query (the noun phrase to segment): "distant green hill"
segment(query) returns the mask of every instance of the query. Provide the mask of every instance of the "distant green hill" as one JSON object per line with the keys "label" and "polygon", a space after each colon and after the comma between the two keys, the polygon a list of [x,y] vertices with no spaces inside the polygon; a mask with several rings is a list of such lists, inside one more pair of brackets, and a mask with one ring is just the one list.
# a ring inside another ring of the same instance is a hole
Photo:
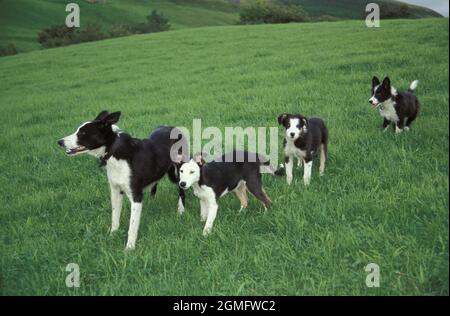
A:
{"label": "distant green hill", "polygon": [[387,5],[389,8],[396,9],[403,5],[407,6],[410,12],[415,18],[440,17],[440,14],[430,9],[422,7],[410,5],[399,1],[387,0],[377,0],[379,1],[371,0],[281,0],[281,2],[301,5],[311,16],[330,15],[342,18],[353,19],[360,18],[365,15],[365,8],[368,3],[374,2]]}
{"label": "distant green hill", "polygon": [[81,20],[82,26],[91,23],[97,23],[105,26],[122,23],[131,24],[143,22],[152,9],[157,9],[170,19],[171,29],[191,28],[195,27],[225,25],[235,24],[239,20],[238,7],[226,1],[214,0],[108,0],[104,3],[91,3],[87,1],[36,0],[35,0],[0,0],[0,45],[10,42],[14,42],[20,51],[29,51],[38,48],[37,33],[41,30],[52,25],[63,24],[66,16],[65,5],[69,2],[77,2],[80,6]]}
{"label": "distant green hill", "polygon": [[[253,0],[106,0],[94,2],[86,0],[82,1],[72,1],[79,4],[81,9],[81,24],[97,23],[105,27],[114,24],[133,24],[142,22],[152,9],[156,9],[169,18],[172,29],[177,29],[210,26],[228,25],[235,24],[239,19],[240,5]],[[39,48],[37,41],[37,35],[40,30],[50,26],[64,23],[66,15],[65,6],[68,1],[58,0],[0,0],[0,47],[9,42],[14,42],[20,52],[29,51]],[[362,18],[365,6],[370,0],[277,0],[284,3],[299,4],[312,16],[330,15],[346,19]],[[419,7],[409,6],[415,17],[434,17],[440,15],[431,10]],[[388,3],[392,8],[401,4],[397,1],[383,0],[378,2]]]}

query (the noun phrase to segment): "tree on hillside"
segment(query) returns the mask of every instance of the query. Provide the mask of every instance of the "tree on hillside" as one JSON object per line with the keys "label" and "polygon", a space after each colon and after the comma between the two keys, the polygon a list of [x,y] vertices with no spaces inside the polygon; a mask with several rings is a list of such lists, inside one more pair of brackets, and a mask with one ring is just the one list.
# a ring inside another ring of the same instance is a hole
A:
{"label": "tree on hillside", "polygon": [[305,11],[298,5],[280,5],[267,0],[257,0],[244,6],[240,14],[240,22],[243,24],[274,23],[304,22],[308,20],[308,17]]}
{"label": "tree on hillside", "polygon": [[168,20],[164,15],[159,13],[155,10],[153,10],[150,15],[149,14],[146,18],[147,21],[144,23],[140,23],[136,25],[131,28],[133,33],[140,33],[140,34],[166,31],[170,29],[170,25]]}

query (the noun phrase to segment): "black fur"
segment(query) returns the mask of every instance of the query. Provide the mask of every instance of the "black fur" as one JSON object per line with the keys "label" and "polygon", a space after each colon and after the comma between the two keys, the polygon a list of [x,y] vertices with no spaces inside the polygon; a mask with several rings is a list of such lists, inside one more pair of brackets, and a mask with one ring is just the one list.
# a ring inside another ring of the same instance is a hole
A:
{"label": "black fur", "polygon": [[[310,162],[323,144],[324,148],[325,157],[328,153],[328,130],[323,120],[319,118],[308,118],[300,114],[290,114],[284,113],[279,116],[278,119],[279,124],[284,126],[285,130],[289,128],[289,120],[295,118],[299,119],[299,124],[297,127],[301,129],[306,126],[306,132],[300,135],[301,136],[294,141],[294,146],[303,151],[307,154],[304,158],[305,162]],[[287,142],[285,137],[283,143],[283,147],[286,147]],[[285,156],[285,163],[289,162],[289,157]]]}
{"label": "black fur", "polygon": [[[112,125],[118,121],[120,116],[120,112],[110,113],[103,111],[93,120],[80,128],[77,134],[78,140],[78,144],[85,147],[90,150],[98,149],[103,146],[105,147],[105,155],[100,157],[101,165],[105,166],[111,157],[127,161],[131,171],[130,185],[132,196],[134,202],[142,202],[144,189],[154,182],[155,186],[152,189],[152,194],[156,194],[156,183],[166,174],[173,183],[178,183],[179,180],[177,172],[171,157],[171,147],[181,139],[185,145],[186,143],[184,136],[178,131],[178,139],[171,139],[170,136],[174,127],[168,126],[161,126],[154,130],[148,138],[143,140],[132,137],[125,133],[118,133],[113,130]],[[182,200],[184,205],[185,194],[184,190],[179,189],[179,195]],[[59,141],[58,144],[64,147],[64,142]]]}
{"label": "black fur", "polygon": [[215,193],[217,200],[225,190],[232,191],[237,187],[240,181],[245,181],[248,190],[268,208],[272,202],[264,191],[262,185],[262,177],[260,171],[261,165],[268,165],[267,160],[263,157],[253,153],[238,151],[234,151],[223,155],[220,159],[204,164],[201,169],[199,185],[205,185],[212,188]]}
{"label": "black fur", "polygon": [[[394,103],[394,108],[398,118],[398,122],[394,122],[384,117],[383,124],[383,128],[388,127],[391,123],[394,127],[396,126],[402,130],[405,125],[409,128],[414,120],[417,118],[420,108],[420,103],[414,92],[416,92],[410,88],[404,92],[398,91],[396,95],[392,95],[391,85],[391,81],[389,77],[386,77],[382,82],[375,76],[372,80],[372,94],[379,102],[378,108],[385,102],[391,99]],[[370,99],[369,101],[373,106],[373,103]],[[376,92],[374,89],[378,87]]]}

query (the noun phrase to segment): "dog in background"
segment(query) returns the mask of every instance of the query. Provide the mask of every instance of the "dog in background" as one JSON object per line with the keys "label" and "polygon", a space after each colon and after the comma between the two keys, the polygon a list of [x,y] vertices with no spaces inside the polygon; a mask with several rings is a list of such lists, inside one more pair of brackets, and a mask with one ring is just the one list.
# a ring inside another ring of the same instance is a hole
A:
{"label": "dog in background", "polygon": [[328,130],[323,120],[319,118],[308,118],[300,114],[292,114],[284,113],[278,116],[278,123],[284,127],[285,131],[285,135],[283,143],[285,158],[285,170],[287,178],[287,183],[290,185],[293,179],[293,170],[294,158],[298,159],[298,166],[304,164],[304,173],[303,178],[305,186],[309,185],[311,180],[312,164],[314,155],[320,152],[320,175],[323,175],[328,153]]}
{"label": "dog in background", "polygon": [[404,130],[409,131],[412,123],[416,118],[420,109],[420,104],[415,92],[418,85],[418,80],[413,81],[409,87],[408,91],[404,92],[397,91],[392,85],[389,77],[384,78],[383,83],[375,76],[372,80],[372,96],[369,100],[369,102],[374,108],[378,108],[380,115],[384,118],[383,125],[384,132],[386,131],[391,123],[395,128],[395,133],[400,133]]}

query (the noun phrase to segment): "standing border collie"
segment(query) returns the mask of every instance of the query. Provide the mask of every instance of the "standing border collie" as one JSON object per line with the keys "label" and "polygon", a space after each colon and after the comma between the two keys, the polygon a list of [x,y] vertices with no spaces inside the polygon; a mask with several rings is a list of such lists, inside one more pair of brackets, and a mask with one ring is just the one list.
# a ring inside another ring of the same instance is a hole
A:
{"label": "standing border collie", "polygon": [[[112,217],[111,233],[119,229],[123,197],[125,193],[131,203],[131,212],[126,249],[134,249],[137,237],[141,214],[144,190],[148,187],[152,188],[152,194],[156,193],[157,182],[167,173],[172,182],[177,183],[178,178],[174,162],[180,152],[173,153],[173,146],[176,142],[185,140],[181,133],[173,127],[163,126],[156,129],[147,139],[139,140],[119,131],[118,127],[114,125],[120,118],[121,112],[109,113],[103,110],[94,120],[83,123],[74,133],[58,141],[59,145],[63,147],[68,155],[72,156],[87,153],[100,159],[102,165],[106,166],[107,175],[111,191]],[[184,206],[185,192],[179,188],[179,197],[178,212],[183,214]],[[178,139],[171,139],[172,135],[177,135]]]}
{"label": "standing border collie", "polygon": [[248,206],[247,188],[260,202],[261,200],[266,210],[272,202],[265,192],[262,185],[262,179],[260,171],[260,166],[269,166],[272,174],[276,174],[265,158],[256,154],[242,151],[234,151],[224,155],[219,159],[206,163],[201,154],[197,154],[188,162],[182,164],[179,171],[180,179],[179,185],[182,189],[186,190],[193,186],[194,195],[200,199],[201,217],[201,221],[206,222],[203,231],[203,235],[206,236],[211,232],[213,224],[217,214],[219,198],[230,192],[234,192],[240,201],[241,205],[241,210]]}
{"label": "standing border collie", "polygon": [[306,186],[310,185],[313,156],[320,150],[320,175],[323,175],[328,152],[328,130],[323,120],[319,118],[307,118],[300,114],[293,114],[283,113],[278,118],[278,123],[285,128],[285,137],[283,142],[285,158],[285,166],[288,185],[292,184],[293,174],[293,169],[294,157],[298,159],[298,166],[304,165],[304,172],[303,179]]}
{"label": "standing border collie", "polygon": [[[386,131],[391,123],[395,128],[396,134],[400,133],[404,130],[409,131],[411,125],[419,113],[420,105],[418,98],[414,93],[418,85],[418,80],[413,81],[407,92],[398,92],[391,84],[390,78],[386,77],[382,82],[375,76],[372,80],[372,96],[369,100],[369,102],[374,108],[378,108],[381,116],[384,118],[383,127],[384,131]],[[404,128],[405,120],[406,118],[406,125]]]}

